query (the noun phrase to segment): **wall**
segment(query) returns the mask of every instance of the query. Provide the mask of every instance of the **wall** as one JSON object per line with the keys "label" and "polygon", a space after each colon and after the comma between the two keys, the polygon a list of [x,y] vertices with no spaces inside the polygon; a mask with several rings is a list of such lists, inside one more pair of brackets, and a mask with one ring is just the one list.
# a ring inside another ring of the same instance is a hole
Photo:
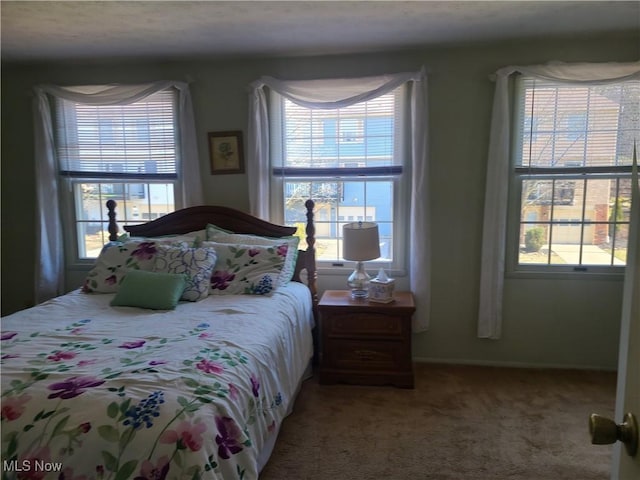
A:
{"label": "wall", "polygon": [[[191,82],[201,161],[201,171],[206,202],[249,210],[246,175],[214,176],[209,174],[207,131],[247,130],[247,86],[262,75],[289,78],[372,75],[389,72],[417,70],[424,64],[428,72],[431,174],[433,269],[433,296],[430,331],[414,335],[413,357],[441,361],[615,369],[617,360],[622,278],[541,279],[506,278],[503,338],[497,341],[476,339],[482,218],[489,125],[494,86],[488,76],[502,66],[543,63],[551,60],[576,61],[632,61],[640,58],[640,43],[637,32],[586,38],[568,38],[448,47],[362,55],[298,58],[192,59],[176,62],[95,63],[2,65],[2,315],[31,305],[33,296],[35,205],[31,88],[38,83],[68,84],[136,82],[169,78]],[[344,275],[323,275],[319,280],[319,288],[343,288]],[[70,288],[77,286],[85,272],[71,272],[67,282]],[[406,289],[406,278],[398,278],[399,286]]]}

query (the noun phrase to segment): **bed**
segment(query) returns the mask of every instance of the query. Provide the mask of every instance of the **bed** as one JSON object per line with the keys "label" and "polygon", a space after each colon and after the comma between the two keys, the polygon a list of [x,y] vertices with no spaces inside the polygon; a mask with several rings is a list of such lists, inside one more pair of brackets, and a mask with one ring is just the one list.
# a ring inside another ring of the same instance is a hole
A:
{"label": "bed", "polygon": [[[98,277],[89,275],[83,288],[23,311],[2,318],[2,479],[60,479],[71,480],[110,479],[256,479],[271,454],[282,420],[290,413],[300,384],[308,374],[313,352],[312,332],[317,301],[312,200],[306,203],[306,249],[294,253],[289,282],[281,278],[285,268],[275,271],[269,278],[278,284],[268,292],[245,291],[238,293],[210,290],[203,298],[186,300],[180,297],[173,308],[142,307],[116,301],[130,286],[136,272],[134,285],[154,285],[150,292],[133,295],[133,302],[158,292],[167,297],[164,283],[154,283],[159,278],[195,279],[158,266],[176,250],[195,253],[226,252],[226,264],[231,264],[228,253],[267,252],[272,258],[285,255],[281,247],[289,244],[296,228],[275,225],[230,208],[215,206],[198,206],[176,211],[145,224],[124,227],[131,238],[118,242],[116,203],[108,201],[110,242],[102,252],[92,271],[96,270],[104,254],[137,246],[138,253],[149,254],[149,244],[158,248],[153,267],[127,264],[112,270],[121,275],[116,284],[102,283],[116,291],[100,292]],[[208,273],[209,289],[224,254],[216,253],[215,265]],[[186,246],[195,231],[205,236]],[[275,243],[259,244],[264,236]]]}

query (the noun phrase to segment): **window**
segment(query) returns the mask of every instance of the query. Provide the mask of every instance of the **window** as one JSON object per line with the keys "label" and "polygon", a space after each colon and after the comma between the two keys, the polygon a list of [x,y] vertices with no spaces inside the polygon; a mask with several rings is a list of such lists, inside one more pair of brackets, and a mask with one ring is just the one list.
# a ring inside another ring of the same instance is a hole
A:
{"label": "window", "polygon": [[283,218],[285,224],[298,225],[302,230],[304,223],[304,202],[311,197],[315,203],[316,248],[318,261],[333,264],[342,262],[342,228],[345,223],[362,220],[377,222],[379,230],[382,261],[398,264],[400,260],[396,231],[404,202],[399,200],[404,170],[402,128],[402,117],[405,88],[401,87],[387,94],[343,108],[331,109],[317,109],[300,106],[272,91],[271,143],[272,189],[279,194],[272,204],[274,218]]}
{"label": "window", "polygon": [[175,198],[178,185],[178,130],[176,120],[176,90],[168,89],[153,94],[134,103],[122,105],[90,105],[57,98],[55,105],[55,143],[60,180],[69,186],[61,189],[68,213],[64,218],[75,225],[67,241],[77,250],[77,258],[95,258],[108,238],[105,202],[110,199],[118,201],[118,224],[138,223],[153,219],[175,210]]}
{"label": "window", "polygon": [[630,179],[634,139],[640,138],[640,81],[631,81],[602,85],[559,83],[520,76],[516,82],[516,118],[513,180],[517,209],[512,218],[518,218],[516,247],[518,269],[534,270],[539,267],[561,271],[611,271],[626,264],[631,188]]}

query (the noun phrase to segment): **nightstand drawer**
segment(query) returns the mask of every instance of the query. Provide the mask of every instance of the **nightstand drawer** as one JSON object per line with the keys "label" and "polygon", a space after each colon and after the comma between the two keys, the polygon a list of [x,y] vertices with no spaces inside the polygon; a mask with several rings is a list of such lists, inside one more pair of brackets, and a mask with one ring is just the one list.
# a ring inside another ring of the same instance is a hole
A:
{"label": "nightstand drawer", "polygon": [[362,341],[343,339],[333,339],[325,348],[325,355],[323,359],[323,365],[328,368],[351,370],[400,370],[410,367],[410,353],[406,349],[406,345],[400,342],[378,341]]}
{"label": "nightstand drawer", "polygon": [[367,336],[385,336],[383,337],[395,336],[400,337],[403,333],[403,325],[408,325],[408,322],[403,322],[401,317],[369,312],[363,313],[353,313],[326,315],[323,320],[327,335],[332,336],[346,336],[350,335]]}

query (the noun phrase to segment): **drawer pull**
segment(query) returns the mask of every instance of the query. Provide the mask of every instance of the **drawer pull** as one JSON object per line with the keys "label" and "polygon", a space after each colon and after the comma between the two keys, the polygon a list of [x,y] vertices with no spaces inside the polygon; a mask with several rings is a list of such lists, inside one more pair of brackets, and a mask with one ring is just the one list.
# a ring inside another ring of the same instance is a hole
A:
{"label": "drawer pull", "polygon": [[368,361],[373,360],[377,355],[378,357],[378,352],[377,352],[370,350],[357,350],[353,353],[361,360]]}

